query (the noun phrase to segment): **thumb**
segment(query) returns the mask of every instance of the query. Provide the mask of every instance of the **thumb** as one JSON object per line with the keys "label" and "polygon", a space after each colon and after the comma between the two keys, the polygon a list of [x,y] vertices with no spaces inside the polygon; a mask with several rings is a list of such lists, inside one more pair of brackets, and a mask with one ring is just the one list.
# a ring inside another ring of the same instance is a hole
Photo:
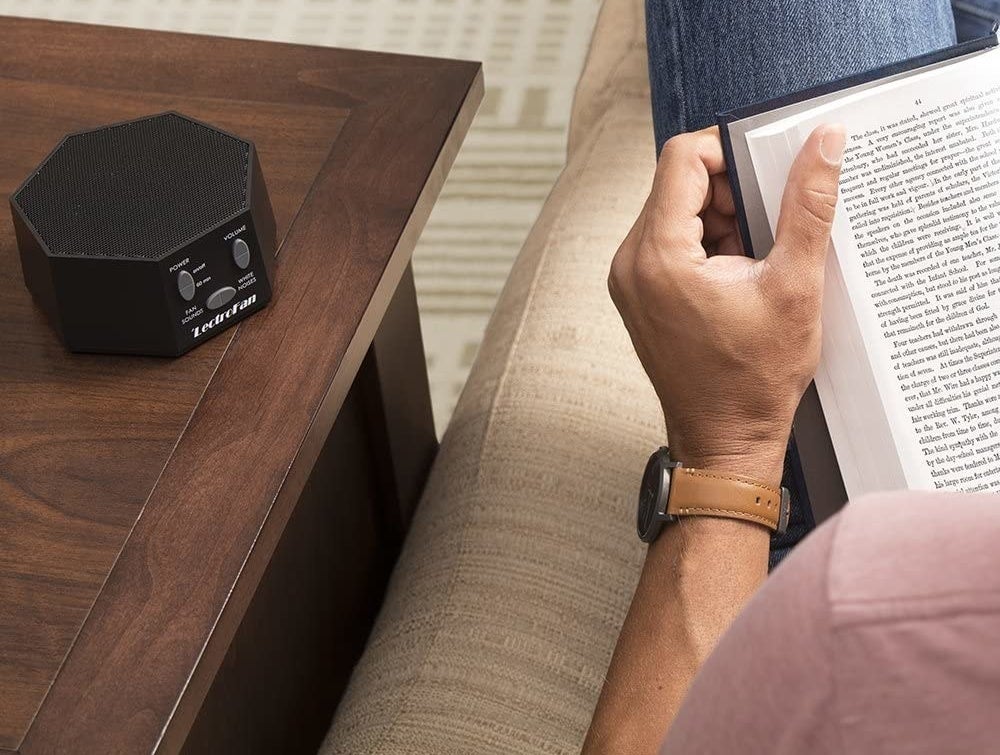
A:
{"label": "thumb", "polygon": [[784,274],[794,271],[799,275],[822,275],[837,201],[839,176],[846,139],[845,128],[841,125],[823,125],[814,130],[800,151],[790,170],[781,206],[774,247],[767,259],[769,264]]}

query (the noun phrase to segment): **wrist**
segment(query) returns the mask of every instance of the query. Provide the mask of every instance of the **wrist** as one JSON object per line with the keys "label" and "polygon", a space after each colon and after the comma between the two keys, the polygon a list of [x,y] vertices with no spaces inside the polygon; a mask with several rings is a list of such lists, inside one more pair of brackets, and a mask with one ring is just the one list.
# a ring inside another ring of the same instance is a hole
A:
{"label": "wrist", "polygon": [[783,474],[785,453],[788,441],[759,442],[745,447],[737,447],[727,451],[709,452],[686,446],[683,441],[675,442],[672,438],[669,445],[671,458],[680,462],[684,467],[700,469],[708,471],[734,474],[775,487],[780,487]]}

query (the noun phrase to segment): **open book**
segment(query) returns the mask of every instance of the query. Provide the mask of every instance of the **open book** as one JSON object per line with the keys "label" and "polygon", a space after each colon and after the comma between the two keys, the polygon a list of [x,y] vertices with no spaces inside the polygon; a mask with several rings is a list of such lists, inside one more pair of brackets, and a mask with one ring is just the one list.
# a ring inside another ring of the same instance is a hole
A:
{"label": "open book", "polygon": [[[901,488],[975,491],[1000,490],[1000,46],[991,38],[833,86],[720,116],[746,247],[760,256],[770,250],[785,183],[793,158],[814,128],[823,123],[843,122],[848,132],[838,205],[826,275],[822,360],[808,402],[818,400],[820,408],[804,406],[796,417],[795,434],[810,499],[823,511],[866,492]],[[831,476],[839,469],[842,486]]]}

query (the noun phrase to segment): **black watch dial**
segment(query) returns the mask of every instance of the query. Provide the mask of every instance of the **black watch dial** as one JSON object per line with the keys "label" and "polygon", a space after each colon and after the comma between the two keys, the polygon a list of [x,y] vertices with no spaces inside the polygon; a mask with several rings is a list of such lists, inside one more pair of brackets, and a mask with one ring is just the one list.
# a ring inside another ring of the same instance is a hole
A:
{"label": "black watch dial", "polygon": [[640,539],[644,542],[651,543],[656,539],[664,522],[666,488],[668,479],[667,471],[670,463],[667,449],[661,448],[650,457],[643,476],[639,497],[637,515],[637,531]]}

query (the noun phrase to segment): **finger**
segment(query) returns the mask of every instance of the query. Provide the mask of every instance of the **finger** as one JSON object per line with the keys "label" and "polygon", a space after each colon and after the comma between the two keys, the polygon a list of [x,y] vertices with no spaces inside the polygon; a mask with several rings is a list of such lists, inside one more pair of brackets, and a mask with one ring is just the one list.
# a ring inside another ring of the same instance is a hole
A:
{"label": "finger", "polygon": [[724,237],[718,241],[711,256],[746,256],[742,243],[742,240],[738,231],[735,231],[729,235]]}
{"label": "finger", "polygon": [[720,240],[734,232],[737,229],[735,217],[721,213],[713,207],[710,206],[702,215],[704,229],[703,238],[703,242],[706,246],[709,244],[715,244]]}
{"label": "finger", "polygon": [[810,276],[821,280],[837,201],[839,175],[846,138],[844,127],[839,125],[828,125],[817,128],[806,141],[791,168],[783,197],[774,247],[765,261],[768,267],[785,275]]}
{"label": "finger", "polygon": [[712,194],[710,206],[723,215],[735,216],[736,212],[735,208],[735,204],[729,179],[727,173],[721,173],[711,176],[711,194]]}
{"label": "finger", "polygon": [[646,224],[647,230],[653,233],[658,244],[666,253],[705,257],[701,243],[702,231],[699,215],[710,200],[710,177],[725,170],[725,162],[717,127],[701,131],[680,135],[668,141],[661,152],[650,200],[650,209]]}

